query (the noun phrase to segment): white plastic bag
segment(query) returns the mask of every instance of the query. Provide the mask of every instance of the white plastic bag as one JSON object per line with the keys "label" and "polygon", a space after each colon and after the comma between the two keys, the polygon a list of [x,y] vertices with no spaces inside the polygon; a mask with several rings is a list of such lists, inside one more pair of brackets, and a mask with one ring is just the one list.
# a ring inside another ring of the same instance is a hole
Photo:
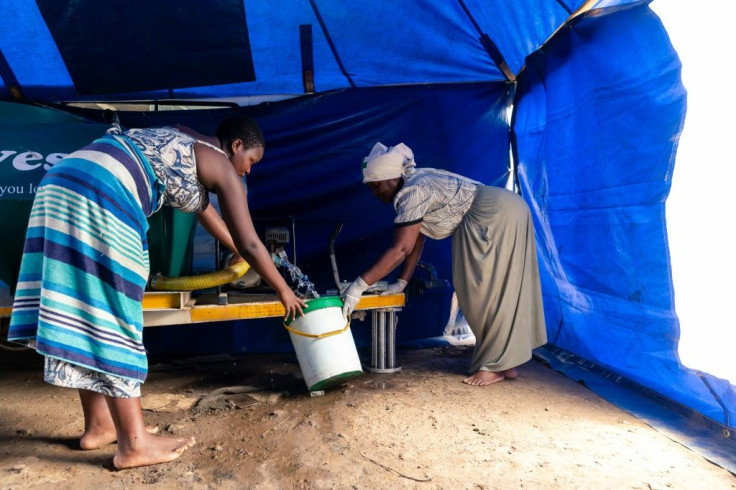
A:
{"label": "white plastic bag", "polygon": [[459,307],[456,294],[453,292],[451,303],[451,309],[449,318],[443,333],[444,338],[452,345],[474,345],[476,340],[475,337]]}

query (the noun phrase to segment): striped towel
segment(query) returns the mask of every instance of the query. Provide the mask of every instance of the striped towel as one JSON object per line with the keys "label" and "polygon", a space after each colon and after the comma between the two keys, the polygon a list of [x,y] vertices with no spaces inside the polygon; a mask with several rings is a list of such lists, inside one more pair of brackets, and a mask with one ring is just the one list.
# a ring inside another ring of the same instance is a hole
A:
{"label": "striped towel", "polygon": [[30,215],[10,325],[8,339],[35,347],[40,354],[117,376],[143,382],[147,374],[147,360],[142,340],[143,323],[142,300],[149,273],[147,219],[159,197],[159,185],[148,161],[130,140],[123,136],[110,134],[71,154],[48,171],[38,189]]}

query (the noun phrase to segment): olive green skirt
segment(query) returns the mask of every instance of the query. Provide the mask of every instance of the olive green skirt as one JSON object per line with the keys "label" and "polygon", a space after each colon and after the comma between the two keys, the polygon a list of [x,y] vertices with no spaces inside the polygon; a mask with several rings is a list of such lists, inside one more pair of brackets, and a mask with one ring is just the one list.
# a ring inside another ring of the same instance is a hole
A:
{"label": "olive green skirt", "polygon": [[531,359],[532,349],[545,344],[547,340],[534,231],[531,214],[525,201],[515,193],[498,187],[480,186],[471,207],[453,234],[452,248],[453,260],[453,281],[460,307],[476,338],[475,348],[469,372],[474,373],[479,370],[498,372],[513,368]]}

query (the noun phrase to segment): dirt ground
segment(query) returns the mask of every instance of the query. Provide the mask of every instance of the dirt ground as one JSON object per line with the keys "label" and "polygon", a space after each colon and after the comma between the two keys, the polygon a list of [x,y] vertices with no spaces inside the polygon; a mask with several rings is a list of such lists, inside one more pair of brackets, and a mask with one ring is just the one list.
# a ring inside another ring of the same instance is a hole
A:
{"label": "dirt ground", "polygon": [[26,353],[24,362],[2,362],[0,421],[0,488],[128,488],[148,486],[153,488],[362,489],[418,488],[423,489],[735,489],[736,477],[627,414],[580,385],[534,360],[519,368],[519,378],[481,389],[461,384],[470,356],[469,346],[399,351],[396,358],[403,371],[393,374],[368,373],[320,396],[309,396],[294,356],[264,355],[157,362],[142,390],[146,421],[173,435],[195,435],[198,444],[170,464],[115,472],[110,464],[115,445],[91,451],[77,449],[83,420],[76,392],[46,385],[41,379],[41,361],[34,353]]}

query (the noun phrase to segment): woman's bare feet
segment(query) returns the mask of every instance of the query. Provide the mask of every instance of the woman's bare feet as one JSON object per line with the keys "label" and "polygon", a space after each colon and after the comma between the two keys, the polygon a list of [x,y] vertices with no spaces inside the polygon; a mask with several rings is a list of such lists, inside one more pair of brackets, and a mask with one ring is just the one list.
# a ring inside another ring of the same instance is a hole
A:
{"label": "woman's bare feet", "polygon": [[[94,450],[116,442],[117,440],[117,436],[114,425],[111,417],[108,427],[90,427],[85,430],[79,441],[81,450]],[[150,434],[158,434],[159,428],[155,426],[146,426],[146,431]]]}
{"label": "woman's bare feet", "polygon": [[153,435],[148,432],[144,423],[140,401],[140,397],[128,398],[122,398],[106,397],[110,413],[118,433],[117,450],[113,459],[113,465],[118,469],[132,468],[169,462],[175,460],[186,450],[195,444],[195,439],[191,437],[187,439],[166,437]]}
{"label": "woman's bare feet", "polygon": [[[106,400],[105,396],[100,393],[82,389],[78,390],[83,409],[85,424],[83,433],[80,439],[80,448],[84,450],[94,450],[115,442],[117,438],[114,422]],[[145,429],[149,434],[154,434],[158,432],[158,427],[150,426],[146,426]]]}
{"label": "woman's bare feet", "polygon": [[474,386],[485,386],[497,383],[506,379],[515,379],[518,375],[517,371],[513,368],[511,369],[499,372],[495,372],[480,370],[464,380],[463,383]]}
{"label": "woman's bare feet", "polygon": [[151,465],[169,462],[175,460],[185,451],[194,445],[195,441],[194,436],[187,439],[174,438],[157,436],[146,434],[146,436],[135,442],[135,447],[127,448],[118,445],[118,449],[113,459],[113,464],[117,470]]}

